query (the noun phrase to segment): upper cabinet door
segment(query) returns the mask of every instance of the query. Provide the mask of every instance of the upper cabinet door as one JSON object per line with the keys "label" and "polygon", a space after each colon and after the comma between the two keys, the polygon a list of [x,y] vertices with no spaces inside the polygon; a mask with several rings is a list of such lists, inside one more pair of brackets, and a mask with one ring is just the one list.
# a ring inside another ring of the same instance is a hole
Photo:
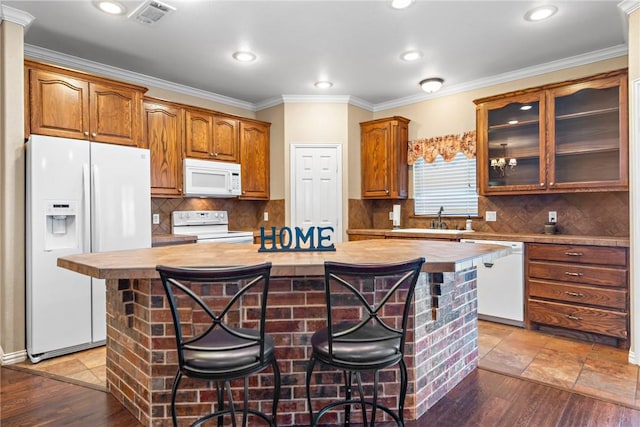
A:
{"label": "upper cabinet door", "polygon": [[626,189],[628,185],[628,126],[627,101],[627,79],[626,75],[596,80],[549,90],[548,95],[548,107],[550,120],[549,133],[549,143],[552,147],[553,153],[549,160],[549,187],[557,189],[571,189],[587,187],[594,189],[599,188],[619,188]]}
{"label": "upper cabinet door", "polygon": [[544,91],[484,103],[477,106],[477,170],[479,177],[479,187],[484,194],[490,194],[507,192],[538,191],[547,187],[544,165],[545,153],[545,114]]}
{"label": "upper cabinet door", "polygon": [[216,160],[234,162],[239,162],[239,123],[237,119],[221,116],[214,116],[213,123],[213,158]]}
{"label": "upper cabinet door", "polygon": [[397,116],[381,119],[361,123],[361,190],[363,199],[406,199],[408,195],[408,180],[407,161],[408,139],[408,119]]}
{"label": "upper cabinet door", "polygon": [[268,200],[270,192],[270,125],[267,123],[263,123],[244,121],[240,121],[240,148],[241,182],[242,192],[241,199],[247,199]]}
{"label": "upper cabinet door", "polygon": [[185,149],[186,157],[195,158],[199,158],[207,160],[213,160],[213,115],[202,111],[187,109],[185,113],[185,122],[186,132]]}
{"label": "upper cabinet door", "polygon": [[627,70],[618,70],[582,79],[543,86],[475,101],[477,105],[477,168],[480,191],[483,195],[602,191],[628,191],[628,131]]}
{"label": "upper cabinet door", "polygon": [[45,135],[78,139],[87,139],[89,135],[89,86],[88,82],[60,74],[34,69],[30,69],[29,74],[29,92],[30,127],[31,133]]}
{"label": "upper cabinet door", "polygon": [[183,160],[182,139],[183,132],[182,111],[180,107],[152,100],[144,100],[144,138],[150,151],[151,167],[151,196],[156,197],[181,197],[182,195]]}
{"label": "upper cabinet door", "polygon": [[123,88],[101,83],[90,83],[90,137],[91,141],[133,146],[138,146],[142,144],[142,133],[140,126],[142,120],[141,109],[142,98],[139,91]]}
{"label": "upper cabinet door", "polygon": [[29,81],[25,114],[28,118],[29,126],[26,130],[26,135],[37,134],[132,146],[143,146],[142,123],[142,97],[146,89],[141,87],[113,81],[37,63],[25,62],[25,66],[28,70]]}

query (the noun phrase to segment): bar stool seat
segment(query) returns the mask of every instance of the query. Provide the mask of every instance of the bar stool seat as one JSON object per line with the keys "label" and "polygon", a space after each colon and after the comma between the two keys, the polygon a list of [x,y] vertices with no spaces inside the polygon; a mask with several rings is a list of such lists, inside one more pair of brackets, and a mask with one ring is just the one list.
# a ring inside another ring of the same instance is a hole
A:
{"label": "bar stool seat", "polygon": [[[178,426],[176,402],[180,382],[183,376],[215,382],[217,405],[214,412],[201,416],[192,425],[200,425],[208,420],[216,418],[221,427],[225,417],[230,417],[232,426],[236,427],[236,413],[230,381],[242,378],[244,383],[244,397],[242,409],[242,425],[247,426],[250,414],[275,427],[281,382],[279,368],[275,355],[273,338],[265,333],[265,321],[271,262],[252,266],[220,268],[180,268],[165,266],[157,266],[171,312],[177,345],[178,367],[171,392],[171,413],[174,427]],[[248,376],[262,371],[272,367],[274,378],[273,398],[270,415],[249,406]],[[201,296],[193,289],[207,289]],[[224,404],[225,390],[228,399],[229,407]]]}
{"label": "bar stool seat", "polygon": [[[404,426],[403,412],[408,383],[406,365],[404,361],[404,347],[409,314],[416,284],[425,258],[419,258],[402,263],[384,264],[353,264],[325,261],[325,298],[327,306],[327,326],[315,332],[311,338],[312,353],[307,367],[306,378],[306,392],[311,427],[317,425],[326,413],[337,407],[344,406],[344,426],[350,425],[351,405],[360,405],[363,426],[374,426],[376,422],[376,411],[380,409],[391,417],[398,426]],[[344,376],[345,396],[326,405],[314,416],[310,388],[313,371],[316,362],[342,370]],[[400,378],[400,390],[397,413],[377,402],[379,371],[399,364]],[[361,376],[364,372],[372,372],[374,381],[371,399],[365,399]],[[359,398],[352,398],[352,380],[355,376]],[[367,408],[371,408],[370,423],[368,421]],[[337,323],[332,319],[344,319]],[[384,312],[389,306],[389,313]]]}

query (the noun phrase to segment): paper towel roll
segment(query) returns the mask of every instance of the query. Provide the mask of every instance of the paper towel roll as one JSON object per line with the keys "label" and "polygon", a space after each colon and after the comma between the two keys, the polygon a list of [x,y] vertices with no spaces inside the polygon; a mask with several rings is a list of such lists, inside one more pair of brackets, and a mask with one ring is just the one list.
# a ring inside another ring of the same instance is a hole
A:
{"label": "paper towel roll", "polygon": [[400,225],[401,211],[400,212],[401,206],[401,205],[397,204],[399,205],[393,205],[392,217],[392,221],[393,227],[399,227]]}

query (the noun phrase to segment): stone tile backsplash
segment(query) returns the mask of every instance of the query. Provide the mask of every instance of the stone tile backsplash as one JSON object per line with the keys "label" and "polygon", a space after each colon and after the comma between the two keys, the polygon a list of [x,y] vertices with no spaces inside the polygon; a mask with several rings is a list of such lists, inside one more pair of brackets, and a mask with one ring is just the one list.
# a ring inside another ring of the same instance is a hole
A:
{"label": "stone tile backsplash", "polygon": [[[603,192],[601,193],[577,193],[557,194],[479,197],[479,218],[473,218],[473,227],[475,231],[510,233],[543,233],[549,211],[556,211],[558,216],[558,234],[609,236],[629,236],[629,192]],[[432,218],[438,216],[418,217],[413,215],[414,199],[402,200],[369,200],[349,199],[349,229],[371,228],[378,229],[391,229],[392,225],[389,214],[394,204],[401,204],[401,228],[429,228]],[[450,228],[464,228],[466,218],[444,218]],[[488,223],[484,217],[486,211],[496,211],[497,221]]]}

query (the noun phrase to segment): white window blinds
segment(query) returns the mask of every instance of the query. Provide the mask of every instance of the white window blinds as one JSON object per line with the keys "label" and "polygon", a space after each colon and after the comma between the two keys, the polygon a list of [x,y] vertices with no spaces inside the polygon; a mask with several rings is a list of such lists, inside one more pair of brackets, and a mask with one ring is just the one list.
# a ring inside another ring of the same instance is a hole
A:
{"label": "white window blinds", "polygon": [[460,152],[451,162],[445,162],[439,154],[434,163],[427,163],[421,158],[416,161],[413,167],[414,198],[415,202],[414,211],[416,215],[437,215],[440,207],[444,207],[443,216],[478,216],[478,198],[476,188],[476,158],[470,159]]}

